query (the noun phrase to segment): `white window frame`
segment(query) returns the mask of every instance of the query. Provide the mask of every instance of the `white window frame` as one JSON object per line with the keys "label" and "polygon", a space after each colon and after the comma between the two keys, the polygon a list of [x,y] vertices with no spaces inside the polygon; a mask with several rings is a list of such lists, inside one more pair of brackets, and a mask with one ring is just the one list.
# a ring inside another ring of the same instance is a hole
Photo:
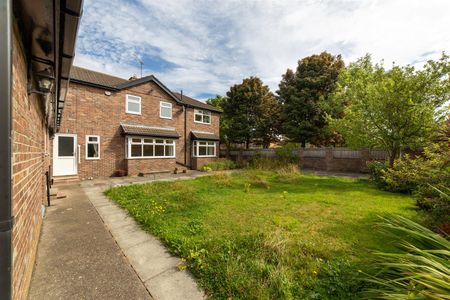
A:
{"label": "white window frame", "polygon": [[[86,135],[85,140],[85,159],[88,160],[99,160],[101,152],[100,151],[101,148],[100,137],[99,135]],[[98,144],[98,157],[88,157],[88,145],[91,144]],[[97,139],[97,141],[95,142],[89,141],[90,136],[91,137],[96,137]]]}
{"label": "white window frame", "polygon": [[[207,124],[211,124],[212,119],[212,115],[210,111],[206,110],[198,109],[194,109],[194,122],[196,123]],[[204,122],[203,120],[205,115],[209,116],[209,122]],[[197,121],[196,118],[197,115],[200,115],[201,117],[201,121]]]}
{"label": "white window frame", "polygon": [[[216,157],[216,144],[218,144],[214,141],[204,140],[194,140],[193,143],[193,157]],[[199,147],[201,146],[211,148],[213,147],[214,151],[212,152],[215,154],[211,155],[199,155]],[[205,145],[200,145],[200,141],[202,143],[208,143]],[[212,143],[213,143],[213,146],[207,144]]]}
{"label": "white window frame", "polygon": [[[125,107],[126,113],[131,114],[141,115],[142,107],[142,103],[141,98],[142,97],[133,95],[127,94],[126,95]],[[132,111],[128,110],[128,104],[129,102],[137,104],[139,104],[139,112]],[[139,98],[137,99],[131,99],[130,97]]]}
{"label": "white window frame", "polygon": [[[160,138],[154,137],[132,136],[131,136],[126,139],[127,159],[158,159],[175,158],[176,156],[176,145],[175,140],[171,139]],[[164,145],[164,152],[165,154],[166,145],[173,146],[173,155],[171,156],[143,156],[143,153],[144,145],[153,145],[153,152],[155,155],[155,145]],[[133,145],[141,145],[141,156],[132,157],[131,154],[131,146]],[[154,142],[149,143],[144,142],[144,139],[150,139]],[[133,142],[132,139],[140,139],[140,142]],[[163,143],[156,143],[156,140],[163,140]]]}
{"label": "white window frame", "polygon": [[[172,103],[163,101],[160,101],[160,118],[168,119],[172,119]],[[165,108],[169,108],[170,110],[170,117],[164,116],[162,115],[162,111],[163,107]]]}

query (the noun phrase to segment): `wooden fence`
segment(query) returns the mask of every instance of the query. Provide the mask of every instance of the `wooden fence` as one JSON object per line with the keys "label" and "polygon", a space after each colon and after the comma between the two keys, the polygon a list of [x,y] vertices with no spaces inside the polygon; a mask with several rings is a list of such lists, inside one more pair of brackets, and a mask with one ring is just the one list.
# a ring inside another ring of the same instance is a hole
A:
{"label": "wooden fence", "polygon": [[[308,148],[304,149],[301,148],[293,150],[293,153],[297,154],[299,159],[299,163],[302,168],[309,169],[321,170],[339,172],[362,172],[364,173],[368,171],[367,162],[374,161],[385,161],[388,157],[388,152],[383,150],[370,150],[368,149],[354,150],[346,148]],[[227,154],[227,150],[221,150],[220,154],[224,157],[228,155],[231,159],[238,160],[249,160],[258,153],[261,155],[269,157],[276,157],[277,149],[259,149],[255,150],[232,150]]]}

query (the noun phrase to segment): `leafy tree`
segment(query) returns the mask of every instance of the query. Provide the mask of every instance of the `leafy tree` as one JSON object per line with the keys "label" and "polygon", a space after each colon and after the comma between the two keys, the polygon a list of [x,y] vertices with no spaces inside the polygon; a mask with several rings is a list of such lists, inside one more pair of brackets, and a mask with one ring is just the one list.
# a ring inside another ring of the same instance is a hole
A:
{"label": "leafy tree", "polygon": [[432,137],[443,124],[443,116],[448,115],[448,109],[443,109],[444,105],[450,98],[450,64],[447,56],[443,54],[442,58],[437,61],[428,61],[421,70],[417,70],[412,66],[408,65],[404,67],[394,66],[388,70],[384,68],[382,64],[372,64],[371,57],[368,55],[349,65],[349,67],[339,75],[337,86],[333,99],[335,103],[347,103],[343,119],[336,119],[331,122],[341,132],[350,146],[357,147],[379,147],[389,151],[391,167],[403,148],[421,149],[429,143]]}
{"label": "leafy tree", "polygon": [[282,107],[280,103],[276,97],[270,92],[270,96],[263,97],[260,104],[259,109],[259,114],[257,120],[256,137],[261,139],[264,148],[268,148],[271,142],[277,141],[281,126],[280,118],[281,118]]}
{"label": "leafy tree", "polygon": [[324,51],[322,54],[306,57],[298,61],[298,65],[295,72],[289,69],[284,74],[280,83],[278,93],[283,103],[283,131],[292,141],[300,142],[304,148],[307,142],[318,144],[331,144],[339,142],[339,136],[334,132],[327,128],[327,114],[335,116],[339,115],[343,109],[328,104],[329,97],[334,89],[339,73],[344,66],[344,63],[340,55],[334,56]]}
{"label": "leafy tree", "polygon": [[251,140],[257,138],[263,141],[264,146],[268,146],[276,137],[278,131],[276,125],[279,118],[280,104],[266,85],[257,77],[244,78],[243,83],[232,86],[228,92],[226,100],[222,104],[223,112],[224,117],[228,120],[228,126],[225,131],[228,140],[233,143],[245,143],[247,149]]}

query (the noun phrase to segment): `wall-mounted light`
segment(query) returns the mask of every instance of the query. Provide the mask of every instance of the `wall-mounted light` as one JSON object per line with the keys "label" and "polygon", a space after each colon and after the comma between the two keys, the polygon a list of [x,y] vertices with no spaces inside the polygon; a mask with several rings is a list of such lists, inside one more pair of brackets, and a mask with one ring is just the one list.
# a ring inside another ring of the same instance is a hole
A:
{"label": "wall-mounted light", "polygon": [[45,95],[51,93],[54,82],[54,77],[51,71],[50,72],[50,68],[46,68],[46,69],[40,71],[36,73],[36,78],[38,85],[38,89],[36,90],[32,88],[32,84],[30,81],[29,85],[28,94],[36,93]]}
{"label": "wall-mounted light", "polygon": [[37,73],[37,77],[39,89],[40,92],[47,93],[51,92],[53,86],[54,78],[49,68],[47,68]]}

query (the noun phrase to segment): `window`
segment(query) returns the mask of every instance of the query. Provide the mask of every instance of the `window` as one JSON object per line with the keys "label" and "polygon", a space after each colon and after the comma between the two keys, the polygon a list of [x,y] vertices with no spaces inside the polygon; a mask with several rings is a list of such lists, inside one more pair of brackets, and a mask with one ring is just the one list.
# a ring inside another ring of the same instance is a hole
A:
{"label": "window", "polygon": [[193,156],[196,157],[215,157],[216,155],[216,143],[213,141],[194,141],[193,150]]}
{"label": "window", "polygon": [[167,102],[162,102],[161,100],[160,105],[160,116],[161,118],[172,119],[172,104]]}
{"label": "window", "polygon": [[133,114],[141,114],[141,97],[137,96],[130,95],[126,95],[126,113]]}
{"label": "window", "polygon": [[72,157],[75,155],[74,152],[74,137],[70,136],[59,136],[58,139],[58,156],[61,157]]}
{"label": "window", "polygon": [[198,123],[211,124],[211,112],[206,110],[201,110],[195,109],[194,112],[194,122]]}
{"label": "window", "polygon": [[87,135],[86,138],[86,159],[89,160],[100,159],[100,138],[99,136],[91,135]]}
{"label": "window", "polygon": [[128,158],[175,158],[175,141],[173,140],[158,139],[148,138],[136,138],[128,138]]}

